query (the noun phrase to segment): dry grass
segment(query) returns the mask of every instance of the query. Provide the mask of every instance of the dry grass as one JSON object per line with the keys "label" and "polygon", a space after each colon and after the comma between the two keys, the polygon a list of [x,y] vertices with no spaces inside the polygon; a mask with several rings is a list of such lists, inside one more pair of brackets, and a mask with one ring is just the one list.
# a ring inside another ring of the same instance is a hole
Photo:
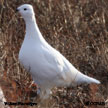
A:
{"label": "dry grass", "polygon": [[[31,98],[36,88],[30,86],[32,81],[30,76],[19,64],[18,59],[18,55],[19,49],[24,38],[25,28],[23,20],[16,15],[15,11],[17,7],[21,4],[25,3],[29,3],[33,5],[35,10],[37,20],[40,30],[45,38],[51,45],[57,49],[78,69],[82,72],[90,76],[94,77],[98,79],[102,82],[100,86],[94,85],[85,85],[74,88],[60,88],[54,91],[53,101],[52,107],[57,108],[78,108],[82,107],[87,108],[102,108],[105,106],[85,106],[84,103],[86,101],[105,101],[108,97],[108,39],[108,0],[18,0],[0,0],[0,63],[0,84],[4,92],[7,101],[19,101],[26,102],[31,101]],[[28,108],[28,106],[20,106],[24,108]]]}

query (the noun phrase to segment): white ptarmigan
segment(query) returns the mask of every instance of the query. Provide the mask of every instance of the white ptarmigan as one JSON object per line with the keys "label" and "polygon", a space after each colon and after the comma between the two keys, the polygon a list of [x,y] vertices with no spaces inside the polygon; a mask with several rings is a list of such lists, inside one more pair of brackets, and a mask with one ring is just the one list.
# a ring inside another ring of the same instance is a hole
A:
{"label": "white ptarmigan", "polygon": [[100,81],[97,80],[93,78],[87,76],[78,71],[62,54],[48,44],[41,34],[36,22],[33,7],[29,4],[24,4],[17,8],[17,9],[24,19],[26,24],[26,32],[24,40],[19,53],[19,60],[21,64],[25,67],[25,69],[29,71],[34,81],[40,88],[40,97],[44,99],[49,97],[50,92],[51,88],[56,87],[72,86],[84,83],[93,83],[100,84]]}

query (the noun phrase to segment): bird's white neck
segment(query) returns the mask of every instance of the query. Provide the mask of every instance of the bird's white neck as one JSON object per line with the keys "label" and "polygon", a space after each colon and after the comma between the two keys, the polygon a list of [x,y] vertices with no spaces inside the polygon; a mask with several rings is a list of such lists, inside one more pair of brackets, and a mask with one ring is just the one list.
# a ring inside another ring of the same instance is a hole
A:
{"label": "bird's white neck", "polygon": [[29,19],[25,19],[26,27],[26,34],[25,38],[30,39],[36,40],[38,42],[45,43],[46,42],[42,35],[43,34],[41,34],[36,22],[35,17],[34,15],[33,17]]}

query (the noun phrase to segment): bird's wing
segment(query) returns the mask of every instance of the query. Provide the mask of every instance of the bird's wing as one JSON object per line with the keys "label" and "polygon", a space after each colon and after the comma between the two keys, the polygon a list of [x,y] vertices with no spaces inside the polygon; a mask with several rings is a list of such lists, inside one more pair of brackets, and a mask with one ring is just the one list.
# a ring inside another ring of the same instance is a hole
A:
{"label": "bird's wing", "polygon": [[43,50],[44,57],[46,60],[50,65],[53,70],[55,70],[56,74],[57,75],[63,80],[65,81],[63,82],[66,82],[65,86],[67,83],[71,83],[73,79],[74,79],[76,74],[78,70],[73,67],[75,66],[71,65],[71,64],[65,57],[56,50],[55,49],[51,47],[47,48],[44,47]]}
{"label": "bird's wing", "polygon": [[62,71],[63,72],[64,63],[62,58],[58,51],[56,51],[56,50],[52,48],[48,48],[44,47],[43,50],[44,60],[45,58],[48,64],[50,64],[54,69],[55,67],[55,71],[56,69],[60,75]]}

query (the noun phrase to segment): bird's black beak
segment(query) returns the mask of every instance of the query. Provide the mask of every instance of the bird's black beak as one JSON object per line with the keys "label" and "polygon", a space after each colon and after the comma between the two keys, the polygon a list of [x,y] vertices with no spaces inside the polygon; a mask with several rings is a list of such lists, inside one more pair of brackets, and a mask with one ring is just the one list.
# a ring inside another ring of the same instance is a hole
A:
{"label": "bird's black beak", "polygon": [[16,12],[20,11],[18,10],[20,9],[16,9]]}

